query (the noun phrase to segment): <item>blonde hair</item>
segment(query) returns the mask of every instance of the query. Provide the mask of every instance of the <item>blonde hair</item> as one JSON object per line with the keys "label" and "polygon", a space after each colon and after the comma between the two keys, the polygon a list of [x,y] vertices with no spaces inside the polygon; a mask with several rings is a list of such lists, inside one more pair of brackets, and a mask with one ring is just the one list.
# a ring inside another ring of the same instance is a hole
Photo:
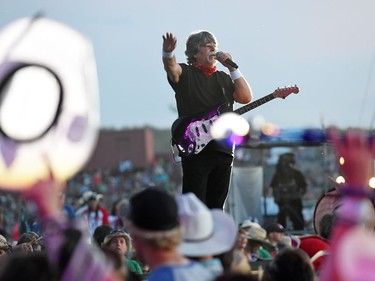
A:
{"label": "blonde hair", "polygon": [[170,250],[175,248],[182,242],[183,236],[183,230],[181,226],[178,226],[170,230],[162,231],[150,231],[142,229],[136,226],[129,220],[127,223],[127,228],[133,237],[135,237],[140,240],[144,243],[156,249],[166,250]]}

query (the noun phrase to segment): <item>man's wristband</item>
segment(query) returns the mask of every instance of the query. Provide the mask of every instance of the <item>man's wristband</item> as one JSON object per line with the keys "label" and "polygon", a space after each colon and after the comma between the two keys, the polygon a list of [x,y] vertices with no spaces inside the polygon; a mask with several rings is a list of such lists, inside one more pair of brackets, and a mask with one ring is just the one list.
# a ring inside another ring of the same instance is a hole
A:
{"label": "man's wristband", "polygon": [[174,52],[173,51],[169,52],[164,51],[163,49],[162,51],[162,57],[165,58],[172,58],[174,56]]}
{"label": "man's wristband", "polygon": [[242,74],[239,69],[237,69],[235,70],[231,72],[230,71],[230,75],[233,81],[242,77],[243,77]]}

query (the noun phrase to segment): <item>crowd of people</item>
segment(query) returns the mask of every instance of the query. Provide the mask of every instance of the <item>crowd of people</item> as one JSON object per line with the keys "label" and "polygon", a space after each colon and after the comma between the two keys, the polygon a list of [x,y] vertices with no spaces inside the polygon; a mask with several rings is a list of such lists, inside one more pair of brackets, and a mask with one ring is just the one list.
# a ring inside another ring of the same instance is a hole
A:
{"label": "crowd of people", "polygon": [[[178,193],[179,183],[174,181],[174,178],[178,177],[180,172],[178,166],[164,161],[160,161],[153,166],[143,170],[137,169],[129,169],[125,171],[99,169],[91,171],[87,171],[79,173],[68,180],[61,198],[63,202],[65,210],[71,219],[76,211],[83,212],[87,206],[86,201],[90,195],[96,195],[101,203],[101,207],[105,208],[108,213],[110,222],[114,224],[121,224],[122,222],[116,220],[120,212],[123,216],[128,198],[134,193],[147,186],[160,186],[174,193]],[[10,239],[17,240],[22,233],[29,231],[40,232],[39,225],[34,223],[35,219],[26,208],[25,202],[18,194],[5,191],[0,191],[0,233]]]}
{"label": "crowd of people", "polygon": [[[161,187],[144,187],[129,197],[126,215],[118,218],[122,223],[110,224],[109,213],[100,208],[100,196],[96,193],[87,194],[85,205],[76,211],[73,220],[65,210],[60,194],[66,186],[51,179],[39,181],[21,194],[25,201],[34,203],[37,211],[35,215],[40,225],[41,235],[29,230],[21,235],[15,244],[0,235],[0,280],[105,280],[261,280],[265,281],[288,280],[372,280],[374,276],[369,264],[350,269],[351,278],[343,279],[340,253],[345,250],[344,243],[354,243],[360,239],[372,239],[375,222],[375,210],[369,196],[366,182],[370,173],[375,147],[373,139],[368,140],[367,135],[360,131],[350,131],[343,137],[333,130],[332,139],[338,153],[346,158],[346,165],[342,170],[347,179],[347,185],[337,187],[342,190],[339,197],[340,202],[329,232],[324,227],[324,235],[320,232],[307,235],[292,235],[278,221],[262,226],[253,216],[237,225],[231,216],[220,209],[210,209],[193,193],[176,194]],[[353,258],[354,265],[360,265],[361,260],[371,260],[371,251],[364,251]]]}
{"label": "crowd of people", "polygon": [[[236,225],[232,217],[219,208],[209,208],[193,193],[179,193],[164,187],[144,185],[121,199],[114,201],[113,210],[107,210],[103,205],[104,194],[84,189],[77,200],[81,203],[73,208],[66,203],[65,196],[68,187],[51,179],[41,181],[19,195],[24,203],[33,202],[38,211],[25,207],[26,218],[22,223],[23,231],[16,239],[5,232],[0,237],[1,268],[0,280],[24,280],[32,278],[40,280],[88,280],[95,276],[95,280],[206,280],[369,280],[372,279],[343,279],[332,261],[341,245],[337,242],[358,225],[364,225],[367,231],[375,229],[375,212],[363,179],[368,177],[369,166],[375,151],[373,142],[356,143],[345,140],[365,138],[363,133],[349,131],[343,140],[333,129],[332,138],[339,154],[345,154],[347,166],[343,171],[349,183],[342,188],[342,203],[336,203],[335,213],[320,214],[319,231],[306,235],[292,235],[278,220],[262,226],[256,218],[251,217]],[[350,273],[356,276],[361,273],[356,271]],[[24,270],[16,270],[22,265]],[[353,170],[354,165],[361,167]],[[356,158],[362,156],[362,161]]]}

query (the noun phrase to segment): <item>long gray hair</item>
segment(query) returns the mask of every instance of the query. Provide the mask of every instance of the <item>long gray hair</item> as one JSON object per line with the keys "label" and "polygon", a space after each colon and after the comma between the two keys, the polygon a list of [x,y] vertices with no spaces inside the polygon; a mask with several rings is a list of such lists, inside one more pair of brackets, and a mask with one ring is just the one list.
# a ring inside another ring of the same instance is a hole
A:
{"label": "long gray hair", "polygon": [[200,47],[208,43],[213,43],[217,45],[218,44],[216,39],[214,35],[208,31],[203,30],[199,30],[192,33],[191,33],[187,39],[186,43],[186,47],[185,54],[187,58],[187,63],[189,64],[193,64],[196,60],[197,59],[193,56],[198,53]]}

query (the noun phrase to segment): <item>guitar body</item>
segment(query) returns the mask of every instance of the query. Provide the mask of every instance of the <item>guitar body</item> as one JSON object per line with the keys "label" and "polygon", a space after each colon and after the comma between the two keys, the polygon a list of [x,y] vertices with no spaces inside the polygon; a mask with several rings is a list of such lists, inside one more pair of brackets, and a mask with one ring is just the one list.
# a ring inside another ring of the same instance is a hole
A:
{"label": "guitar body", "polygon": [[[210,133],[211,126],[219,117],[221,113],[228,112],[228,107],[223,104],[219,106],[214,110],[202,115],[203,116],[195,117],[184,116],[175,120],[171,127],[172,139],[172,144],[177,147],[180,156],[187,157],[195,155],[201,152],[213,138]],[[243,114],[259,106],[276,98],[285,98],[292,93],[298,94],[299,89],[296,85],[295,87],[279,88],[272,93],[233,111],[238,114]]]}
{"label": "guitar body", "polygon": [[210,130],[213,123],[218,118],[220,114],[221,105],[214,110],[200,117],[194,117],[184,116],[176,119],[172,125],[171,134],[172,132],[172,141],[179,151],[180,155],[187,157],[196,154],[200,153],[213,138],[210,133]]}

